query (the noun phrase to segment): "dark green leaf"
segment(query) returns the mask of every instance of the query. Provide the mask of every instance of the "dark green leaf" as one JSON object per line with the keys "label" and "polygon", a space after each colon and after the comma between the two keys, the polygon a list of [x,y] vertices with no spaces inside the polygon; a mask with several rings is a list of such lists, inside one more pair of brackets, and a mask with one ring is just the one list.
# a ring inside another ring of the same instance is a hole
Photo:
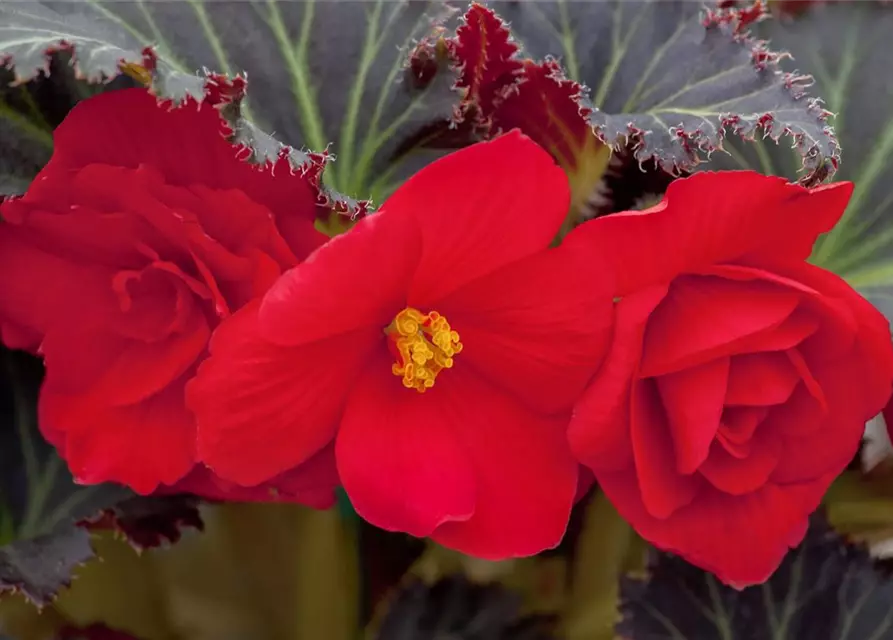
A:
{"label": "dark green leaf", "polygon": [[[856,185],[854,196],[842,220],[832,232],[819,239],[812,258],[813,262],[838,273],[863,292],[889,316],[893,319],[893,226],[890,221],[893,210],[893,164],[889,161],[893,150],[893,72],[886,44],[893,27],[893,8],[881,2],[859,2],[813,6],[792,18],[767,21],[759,25],[758,35],[770,39],[773,48],[791,51],[794,60],[785,64],[807,68],[816,78],[815,92],[827,99],[827,107],[838,116],[833,121],[843,149],[842,163],[835,179],[854,181]],[[753,168],[762,172],[790,177],[794,175],[795,161],[788,150],[770,145],[755,145],[751,148],[729,148],[733,154],[726,166],[737,168]]]}
{"label": "dark green leaf", "polygon": [[719,147],[727,131],[749,138],[762,133],[775,139],[790,135],[801,153],[806,184],[818,181],[833,173],[838,147],[820,105],[803,93],[808,78],[779,71],[777,56],[745,35],[746,27],[756,14],[727,9],[704,13],[700,3],[685,1],[616,0],[607,2],[496,2],[488,3],[510,26],[525,55],[541,58],[550,55],[560,55],[569,77],[590,87],[593,110],[588,119],[606,140],[615,145],[631,144],[640,163],[653,158],[669,171],[689,170]]}
{"label": "dark green leaf", "polygon": [[0,592],[11,589],[19,590],[36,604],[47,604],[58,590],[68,584],[72,569],[93,557],[88,530],[113,530],[123,534],[136,548],[148,548],[178,541],[183,527],[202,529],[203,525],[198,513],[198,499],[190,496],[148,497],[135,496],[126,488],[110,485],[83,486],[75,484],[64,463],[38,432],[35,413],[37,394],[42,376],[42,367],[38,360],[23,353],[1,350],[3,368],[0,374],[0,546]]}
{"label": "dark green leaf", "polygon": [[804,542],[789,554],[768,582],[739,591],[722,585],[711,575],[672,555],[661,553],[654,555],[647,579],[624,579],[621,588],[623,618],[617,632],[627,640],[887,640],[893,637],[893,579],[877,570],[865,549],[849,545],[830,529],[822,517],[816,514]]}
{"label": "dark green leaf", "polygon": [[125,489],[108,485],[81,486],[74,483],[65,464],[38,432],[36,414],[37,395],[43,372],[40,361],[23,353],[4,350],[0,352],[3,369],[0,373],[0,409],[3,415],[0,430],[0,501],[6,525],[0,528],[6,534],[1,542],[8,542],[11,538],[27,539],[53,532],[70,524],[73,519],[86,517],[93,514],[99,509],[132,495]]}
{"label": "dark green leaf", "polygon": [[483,585],[471,583],[460,574],[441,579],[431,586],[419,581],[411,582],[395,595],[376,635],[376,640],[439,640],[448,638],[452,640],[549,640],[555,637],[551,631],[555,621],[544,615],[526,615],[521,612],[521,600],[519,596],[499,585]]}
{"label": "dark green leaf", "polygon": [[0,184],[0,196],[23,193],[32,179],[48,160],[52,152],[52,131],[76,103],[99,92],[133,84],[129,78],[121,76],[111,83],[92,84],[85,80],[76,78],[67,52],[48,55],[45,61],[46,69],[26,83],[15,83],[15,76],[12,70],[0,67]]}
{"label": "dark green leaf", "polygon": [[[205,78],[192,78],[192,70],[208,69],[231,76],[245,71],[249,82],[248,97],[230,112],[238,142],[256,143],[258,159],[275,159],[279,152],[278,142],[322,152],[329,144],[339,160],[326,170],[326,184],[346,193],[381,199],[415,166],[411,158],[425,140],[417,135],[432,124],[450,120],[457,97],[452,90],[453,74],[445,71],[419,79],[409,66],[409,56],[419,42],[428,43],[437,37],[437,26],[452,14],[441,1],[335,0],[296,2],[231,1],[113,2],[27,2],[6,0],[0,7],[0,17],[13,25],[0,28],[0,54],[10,54],[21,74],[42,64],[41,51],[64,40],[73,43],[81,72],[93,76],[114,74],[120,60],[139,61],[141,48],[152,43],[159,59],[152,86],[161,95],[179,99],[188,94],[201,98]],[[303,163],[307,156],[297,155],[295,164]],[[274,140],[260,132],[273,132]]]}
{"label": "dark green leaf", "polygon": [[83,529],[71,527],[62,531],[28,540],[22,540],[0,548],[0,593],[7,590],[17,590],[38,605],[44,605],[50,602],[59,590],[70,585],[72,572],[76,568],[94,557],[89,534]]}

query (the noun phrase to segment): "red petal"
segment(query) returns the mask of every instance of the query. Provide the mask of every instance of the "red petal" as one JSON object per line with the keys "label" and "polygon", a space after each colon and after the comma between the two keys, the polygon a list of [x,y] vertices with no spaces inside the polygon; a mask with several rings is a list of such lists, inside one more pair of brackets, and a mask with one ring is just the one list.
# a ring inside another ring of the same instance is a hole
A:
{"label": "red petal", "polygon": [[731,496],[711,487],[705,488],[691,504],[678,510],[669,519],[658,519],[649,515],[641,499],[633,471],[611,474],[596,474],[599,485],[619,511],[645,539],[662,549],[681,555],[690,562],[715,574],[721,581],[739,588],[763,582],[775,571],[789,549],[797,545],[805,534],[807,518],[817,507],[834,476],[826,475],[807,483],[778,486],[768,484],[755,492],[740,496]]}
{"label": "red petal", "polygon": [[576,403],[568,430],[568,438],[575,456],[583,463],[595,470],[616,471],[633,461],[629,430],[629,394],[632,379],[639,364],[643,336],[649,315],[666,294],[666,287],[657,286],[625,297],[617,303],[612,343],[601,369]]}
{"label": "red petal", "polygon": [[349,232],[334,238],[309,257],[305,262],[284,274],[274,285],[264,298],[259,317],[261,332],[266,339],[284,346],[297,346],[362,328],[373,328],[380,333],[406,305],[409,282],[418,260],[421,242],[417,226],[413,218],[383,211],[361,219]]}
{"label": "red petal", "polygon": [[782,436],[776,430],[758,428],[750,444],[749,455],[743,458],[733,456],[718,442],[712,446],[709,455],[698,471],[714,486],[721,491],[734,495],[741,495],[759,490],[767,481],[780,460],[782,449]]}
{"label": "red petal", "polygon": [[472,366],[493,384],[513,393],[519,400],[544,413],[553,413],[570,409],[598,368],[610,342],[613,316],[613,301],[608,277],[593,279],[591,269],[598,270],[598,263],[593,257],[560,247],[520,261],[464,286],[439,303],[437,310],[444,314],[460,336],[464,351],[456,359],[456,367]]}
{"label": "red petal", "polygon": [[769,408],[762,406],[726,406],[723,412],[720,427],[717,432],[717,440],[729,454],[737,458],[746,458],[750,452],[751,439],[756,429],[765,419],[769,413]]}
{"label": "red petal", "polygon": [[84,484],[115,482],[126,485],[141,494],[150,494],[161,484],[173,484],[185,475],[195,463],[195,428],[193,416],[183,404],[185,377],[139,403],[114,406],[84,403],[80,397],[55,393],[49,385],[42,386],[39,404],[40,430],[55,434],[53,439],[62,443],[61,450],[75,479]]}
{"label": "red petal", "polygon": [[[882,406],[880,402],[868,409],[859,399],[866,384],[863,362],[858,358],[851,357],[844,360],[830,363],[813,363],[813,374],[824,395],[827,411],[822,410],[818,400],[814,400],[811,411],[799,413],[791,411],[770,415],[771,423],[784,438],[784,447],[781,460],[772,477],[773,481],[783,483],[806,481],[827,473],[840,474],[855,456],[863,436],[866,422],[880,411]],[[811,422],[811,429],[797,428],[794,421]],[[782,418],[787,418],[792,424],[783,423]],[[767,419],[766,427],[771,426]]]}
{"label": "red petal", "polygon": [[441,523],[453,520],[467,520],[474,511],[476,494],[474,472],[469,456],[456,435],[453,422],[465,399],[456,395],[455,388],[447,379],[457,377],[457,371],[443,371],[433,388],[423,394],[405,388],[391,371],[392,361],[385,350],[373,358],[353,388],[344,411],[336,442],[338,469],[344,486],[357,513],[376,526],[391,531],[403,531],[419,537],[429,536]]}
{"label": "red petal", "polygon": [[196,361],[205,351],[211,333],[202,313],[194,312],[188,316],[188,324],[179,332],[157,342],[148,342],[120,337],[102,327],[82,327],[60,328],[48,334],[41,346],[47,371],[43,386],[49,393],[71,396],[70,401],[82,404],[112,407],[130,405],[147,399],[163,390],[195,366]]}
{"label": "red petal", "polygon": [[784,353],[774,352],[742,354],[732,357],[725,403],[729,405],[768,406],[780,404],[789,399],[800,379],[789,359]]}
{"label": "red petal", "polygon": [[677,462],[673,456],[674,445],[656,386],[652,380],[641,380],[632,385],[630,427],[637,474],[643,502],[651,515],[661,519],[668,518],[677,510],[695,499],[703,484],[703,480],[697,475],[682,475],[677,470]]}
{"label": "red petal", "polygon": [[171,487],[160,487],[156,494],[190,493],[212,500],[221,500],[233,502],[284,502],[301,504],[320,509],[325,509],[335,505],[335,490],[339,483],[335,461],[334,448],[331,444],[302,464],[273,478],[269,482],[253,487],[244,487],[220,478],[204,465],[196,465],[188,475]]}
{"label": "red petal", "polygon": [[225,130],[219,112],[210,106],[189,101],[181,108],[157,107],[156,98],[143,89],[129,89],[104,93],[79,103],[54,132],[54,154],[42,174],[75,168],[79,169],[91,164],[103,164],[136,169],[141,163],[159,169],[167,184],[187,187],[199,184],[215,189],[241,189],[252,199],[270,209],[277,221],[282,221],[283,234],[298,257],[306,255],[308,227],[302,225],[300,237],[293,233],[297,216],[311,223],[315,216],[317,191],[309,173],[293,173],[286,159],[280,160],[274,167],[260,168],[243,161],[244,151],[226,141],[223,136]]}
{"label": "red petal", "polygon": [[304,462],[332,440],[347,392],[366,359],[384,337],[379,330],[359,331],[297,347],[286,348],[267,342],[258,335],[257,318],[259,302],[254,302],[219,325],[211,341],[211,357],[202,364],[196,377],[187,387],[187,402],[198,418],[198,458],[223,478],[245,486],[257,485]]}
{"label": "red petal", "polygon": [[[19,229],[10,224],[2,224],[0,229],[0,318],[4,323],[28,329],[40,340],[54,324],[70,320],[73,310],[88,309],[98,318],[118,311],[117,299],[112,290],[113,270],[97,266],[86,267],[44,251],[32,245]],[[33,342],[28,347],[37,347]]]}
{"label": "red petal", "polygon": [[557,233],[568,212],[570,194],[566,175],[545,151],[519,132],[514,131],[489,142],[478,143],[444,157],[427,166],[410,178],[382,206],[381,215],[416,219],[421,231],[421,257],[410,289],[409,304],[421,309],[438,307],[436,303],[461,286],[502,267],[547,248]]}
{"label": "red petal", "polygon": [[493,560],[532,555],[557,546],[564,535],[578,486],[578,465],[569,451],[565,434],[567,423],[566,416],[547,418],[538,416],[524,409],[513,399],[473,375],[461,375],[448,378],[452,396],[462,399],[453,405],[450,417],[452,427],[466,451],[474,470],[476,492],[475,513],[467,521],[446,523],[435,530],[431,537],[441,544],[476,557]]}
{"label": "red petal", "polygon": [[654,376],[685,369],[721,356],[741,353],[742,344],[748,338],[780,325],[795,309],[800,298],[798,294],[765,281],[738,282],[710,276],[681,276],[674,281],[667,296],[651,317],[643,351],[642,376]]}
{"label": "red petal", "polygon": [[695,272],[719,263],[732,263],[744,258],[758,262],[768,260],[800,261],[807,259],[817,235],[829,230],[842,215],[853,189],[852,183],[841,182],[811,190],[786,182],[783,178],[765,176],[751,171],[702,172],[671,183],[664,199],[659,205],[642,212],[628,212],[602,217],[581,225],[579,235],[591,245],[593,253],[602,253],[611,263],[621,265],[618,295],[623,295],[654,283],[667,281],[680,273]]}
{"label": "red petal", "polygon": [[729,358],[721,358],[701,365],[656,378],[657,386],[666,414],[676,455],[676,468],[679,474],[691,474],[695,472],[707,456],[720,424],[729,373]]}

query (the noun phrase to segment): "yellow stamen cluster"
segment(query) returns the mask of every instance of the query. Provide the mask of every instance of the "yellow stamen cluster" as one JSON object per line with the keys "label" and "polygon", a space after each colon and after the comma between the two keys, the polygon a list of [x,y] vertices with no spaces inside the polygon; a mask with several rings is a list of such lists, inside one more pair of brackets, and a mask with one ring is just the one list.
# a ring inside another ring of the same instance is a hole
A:
{"label": "yellow stamen cluster", "polygon": [[452,330],[447,320],[436,311],[424,314],[409,306],[399,313],[385,331],[392,343],[397,361],[392,367],[392,373],[402,378],[403,385],[409,389],[414,389],[421,393],[432,387],[439,371],[453,367],[453,356],[461,352],[462,348],[458,332]]}

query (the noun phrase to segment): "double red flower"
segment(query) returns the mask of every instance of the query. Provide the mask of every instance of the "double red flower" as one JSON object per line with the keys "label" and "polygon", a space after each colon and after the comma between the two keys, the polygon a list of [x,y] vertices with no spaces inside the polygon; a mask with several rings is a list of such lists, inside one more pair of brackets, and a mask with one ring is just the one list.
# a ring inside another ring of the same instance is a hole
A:
{"label": "double red flower", "polygon": [[380,527],[429,537],[473,555],[494,559],[533,554],[560,542],[576,495],[580,462],[591,469],[605,494],[644,537],[741,586],[765,579],[800,539],[827,486],[853,457],[866,421],[882,409],[893,387],[893,350],[887,320],[839,278],[806,262],[815,238],[837,223],[853,187],[845,184],[810,190],[750,172],[709,173],[674,182],[659,206],[586,222],[553,247],[569,208],[568,180],[546,152],[517,131],[454,153],[415,174],[376,212],[329,242],[314,230],[316,188],[282,164],[273,171],[250,168],[221,136],[219,117],[206,105],[165,110],[143,91],[123,91],[84,102],[57,131],[54,157],[24,196],[0,206],[0,325],[6,345],[38,351],[48,370],[40,400],[41,428],[82,482],[118,481],[142,492],[183,490],[232,499],[286,499],[326,506],[340,481],[360,515]]}
{"label": "double red flower", "polygon": [[724,581],[742,586],[763,581],[775,570],[789,548],[800,543],[812,514],[830,485],[854,458],[867,421],[881,412],[893,386],[893,349],[888,320],[836,275],[806,263],[817,236],[830,230],[843,214],[854,186],[844,182],[811,190],[751,172],[701,173],[671,184],[662,203],[647,211],[615,214],[582,225],[567,242],[584,244],[618,266],[616,322],[612,347],[602,369],[578,403],[568,436],[577,457],[594,471],[600,487],[644,538],[713,572]]}
{"label": "double red flower", "polygon": [[359,514],[382,528],[426,536],[474,555],[492,558],[532,554],[556,545],[563,536],[577,487],[577,467],[564,436],[572,405],[596,370],[609,341],[612,303],[609,279],[590,276],[595,264],[585,249],[548,248],[565,218],[569,200],[567,179],[546,152],[516,132],[443,158],[412,177],[375,213],[286,273],[265,297],[224,321],[211,342],[211,356],[188,387],[189,401],[198,418],[199,456],[220,475],[242,484],[257,484],[310,458],[334,439],[340,480]]}
{"label": "double red flower", "polygon": [[[184,388],[205,353],[211,332],[222,319],[267,290],[274,280],[327,239],[313,229],[317,191],[305,177],[292,174],[284,162],[274,169],[258,170],[238,158],[240,151],[224,139],[219,115],[213,108],[193,102],[174,110],[162,107],[143,89],[110,92],[79,104],[54,133],[54,155],[23,196],[0,204],[0,326],[5,344],[41,353],[47,370],[39,401],[40,429],[59,450],[78,482],[119,482],[145,494],[169,485],[211,497],[271,499],[270,487],[238,487],[213,475],[196,460],[195,419],[185,405]],[[275,478],[276,489],[289,497],[319,505],[330,504],[336,479],[331,458],[314,463],[328,472],[322,487],[307,486],[301,477]]]}

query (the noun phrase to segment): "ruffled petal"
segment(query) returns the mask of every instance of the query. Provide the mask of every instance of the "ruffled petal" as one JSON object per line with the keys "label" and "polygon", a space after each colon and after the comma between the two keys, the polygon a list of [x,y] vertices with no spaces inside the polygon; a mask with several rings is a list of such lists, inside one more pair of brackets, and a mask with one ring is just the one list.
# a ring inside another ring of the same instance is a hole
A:
{"label": "ruffled petal", "polygon": [[648,317],[667,292],[666,286],[656,286],[625,297],[617,303],[615,312],[614,333],[609,351],[600,370],[576,403],[568,430],[568,437],[572,451],[581,462],[594,470],[615,471],[622,469],[633,461],[629,429],[629,402],[631,384],[639,362]]}
{"label": "ruffled petal", "polygon": [[123,484],[144,495],[151,493],[162,484],[174,484],[189,472],[195,462],[195,425],[193,416],[185,407],[183,398],[186,376],[140,402],[115,406],[85,402],[79,397],[56,393],[48,384],[42,387],[39,402],[39,420],[42,432],[53,434],[53,439],[61,444],[60,450],[76,480],[84,484],[111,482]]}
{"label": "ruffled petal", "polygon": [[818,507],[822,497],[833,479],[833,475],[822,476],[807,482],[782,486],[767,484],[757,491],[740,496],[732,496],[708,486],[691,504],[679,509],[669,519],[658,519],[649,514],[641,498],[634,473],[629,471],[610,474],[596,474],[599,485],[621,514],[641,536],[659,548],[680,555],[690,562],[714,574],[724,583],[740,588],[763,582],[775,571],[789,549],[799,544],[805,534],[809,515]]}
{"label": "ruffled petal", "polygon": [[556,235],[569,210],[570,192],[567,177],[547,152],[516,129],[492,141],[479,143],[448,155],[428,165],[405,182],[382,206],[381,214],[417,219],[421,234],[422,254],[410,288],[410,305],[418,307],[431,307],[462,285],[520,259],[547,248]]}
{"label": "ruffled petal", "polygon": [[657,386],[666,415],[676,456],[676,468],[679,474],[692,474],[706,459],[720,424],[729,373],[729,358],[721,358],[691,368],[656,378]]}
{"label": "ruffled petal", "polygon": [[774,430],[758,428],[750,444],[748,455],[741,458],[731,455],[718,440],[712,445],[708,457],[698,470],[713,486],[722,491],[734,495],[740,495],[759,490],[767,481],[780,460],[782,449],[782,435]]}
{"label": "ruffled petal", "polygon": [[778,352],[768,352],[766,353],[742,354],[732,357],[725,401],[727,405],[768,406],[780,404],[789,399],[800,379],[786,354]]}
{"label": "ruffled petal", "polygon": [[105,316],[118,312],[117,299],[112,289],[113,270],[97,266],[83,266],[45,251],[30,243],[27,237],[12,225],[3,223],[0,227],[0,298],[0,323],[4,328],[4,339],[9,328],[21,327],[30,333],[30,339],[21,341],[16,345],[35,350],[46,333],[56,324],[70,322],[73,309],[90,310],[98,320]]}
{"label": "ruffled petal", "polygon": [[198,421],[198,450],[200,460],[223,478],[244,486],[253,486],[266,481],[306,461],[334,438],[337,421],[352,383],[375,348],[384,341],[380,330],[357,331],[297,347],[284,347],[267,342],[258,334],[258,301],[247,306],[222,323],[211,340],[211,355],[200,367],[197,375],[187,387],[187,401]]}
{"label": "ruffled petal", "polygon": [[[218,111],[209,105],[188,100],[181,108],[159,107],[156,98],[144,89],[130,89],[104,93],[79,103],[54,132],[54,155],[31,187],[40,184],[40,176],[62,170],[80,169],[91,164],[102,164],[135,169],[143,163],[161,172],[167,184],[188,187],[199,184],[215,189],[241,189],[253,200],[266,206],[282,224],[283,235],[298,256],[306,255],[303,234],[316,215],[317,190],[312,181],[312,172],[292,172],[287,159],[281,159],[272,167],[259,167],[243,161],[244,151],[224,138],[225,126]],[[299,237],[293,233],[296,217],[303,220]]]}
{"label": "ruffled petal", "polygon": [[761,334],[781,325],[795,311],[801,295],[773,283],[759,281],[739,282],[712,276],[681,276],[674,281],[667,296],[651,317],[643,351],[642,376],[655,376],[684,369],[719,357],[750,351],[747,339]]}
{"label": "ruffled petal", "polygon": [[457,371],[443,371],[433,388],[422,394],[405,388],[398,377],[391,373],[392,361],[385,350],[373,358],[351,392],[342,417],[336,443],[336,452],[339,474],[357,513],[376,526],[391,531],[402,531],[420,537],[429,535],[444,522],[468,519],[476,508],[476,483],[470,457],[455,433],[454,425],[468,400],[456,395],[455,386],[445,379],[457,377]]}
{"label": "ruffled petal", "polygon": [[493,384],[510,392],[537,411],[552,413],[569,409],[599,367],[610,342],[613,316],[612,288],[609,276],[593,278],[586,265],[598,270],[598,261],[570,250],[559,248],[524,259],[465,285],[438,303],[437,310],[445,316],[460,336],[464,349],[456,358],[456,368],[471,366]]}
{"label": "ruffled petal", "polygon": [[631,396],[630,425],[636,472],[638,477],[642,500],[648,513],[654,517],[662,519],[670,517],[677,510],[695,500],[703,484],[703,479],[696,475],[683,475],[678,472],[672,437],[654,380],[640,380],[633,384]]}
{"label": "ruffled petal", "polygon": [[705,267],[747,259],[758,262],[769,260],[803,261],[808,257],[817,236],[831,229],[843,213],[853,190],[852,183],[841,182],[809,190],[778,177],[765,176],[752,171],[726,171],[722,172],[703,172],[671,183],[662,202],[649,210],[625,212],[602,217],[581,225],[579,237],[589,243],[594,253],[602,253],[612,264],[623,265],[618,271],[619,296],[650,285],[668,281],[678,274],[696,272]]}

